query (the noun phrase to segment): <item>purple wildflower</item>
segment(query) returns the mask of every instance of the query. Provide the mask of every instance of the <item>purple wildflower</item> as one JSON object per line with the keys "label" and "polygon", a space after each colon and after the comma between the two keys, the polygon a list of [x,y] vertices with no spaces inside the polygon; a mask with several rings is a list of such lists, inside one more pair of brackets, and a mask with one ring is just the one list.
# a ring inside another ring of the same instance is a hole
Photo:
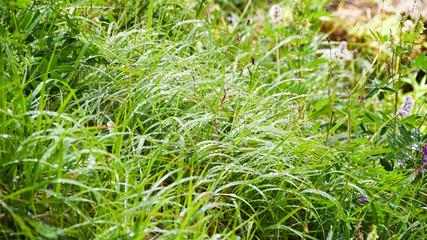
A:
{"label": "purple wildflower", "polygon": [[358,200],[363,204],[365,201],[366,200],[364,195],[362,195],[362,197]]}
{"label": "purple wildflower", "polygon": [[415,103],[415,99],[414,101],[411,96],[405,96],[402,103],[401,108],[397,113],[397,115],[401,115],[403,117],[409,116],[412,112],[414,108]]}
{"label": "purple wildflower", "polygon": [[424,168],[420,167],[419,166],[419,170],[424,176],[424,174],[426,171]]}
{"label": "purple wildflower", "polygon": [[426,166],[427,164],[427,143],[423,149],[423,159],[422,157],[423,165]]}

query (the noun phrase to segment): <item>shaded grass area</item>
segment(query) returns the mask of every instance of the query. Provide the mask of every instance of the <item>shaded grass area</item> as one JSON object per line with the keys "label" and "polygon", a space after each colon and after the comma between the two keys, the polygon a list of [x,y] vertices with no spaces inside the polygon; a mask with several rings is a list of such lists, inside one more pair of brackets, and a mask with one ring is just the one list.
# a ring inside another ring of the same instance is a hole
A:
{"label": "shaded grass area", "polygon": [[[137,1],[101,1],[40,1],[2,2],[0,110],[0,164],[1,180],[0,217],[2,238],[151,239],[346,239],[378,234],[382,238],[422,239],[425,235],[425,184],[418,168],[422,153],[418,150],[425,142],[424,129],[414,127],[422,124],[422,106],[419,114],[399,119],[394,129],[389,103],[377,112],[375,103],[357,104],[357,96],[367,90],[356,86],[369,75],[353,77],[369,64],[357,59],[343,65],[320,57],[316,50],[333,48],[318,30],[319,17],[326,15],[321,6],[313,8],[314,1],[282,2],[283,7],[290,11],[293,21],[281,28],[273,26],[268,18],[268,4],[194,1]],[[331,106],[335,109],[333,122],[329,125]],[[278,76],[276,49],[281,62]],[[372,143],[367,140],[379,133]],[[212,10],[215,3],[221,10]],[[249,15],[255,20],[248,24]],[[328,86],[333,93],[328,97]]]}

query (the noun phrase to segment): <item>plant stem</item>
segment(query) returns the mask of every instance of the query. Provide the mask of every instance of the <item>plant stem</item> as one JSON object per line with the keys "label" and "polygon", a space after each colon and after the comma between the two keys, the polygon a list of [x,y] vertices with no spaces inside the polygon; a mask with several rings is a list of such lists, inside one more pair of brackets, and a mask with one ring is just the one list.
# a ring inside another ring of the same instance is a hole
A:
{"label": "plant stem", "polygon": [[350,107],[348,113],[348,130],[347,143],[349,143],[351,135],[351,112],[353,104],[353,99],[350,95]]}
{"label": "plant stem", "polygon": [[[425,114],[423,119],[418,127],[419,130],[421,127],[424,123],[427,117],[427,113]],[[426,97],[425,97],[422,105],[420,106],[424,106],[424,105],[426,101]],[[420,111],[422,107],[420,107],[418,111],[419,112]]]}
{"label": "plant stem", "polygon": [[[276,56],[277,66],[278,76],[280,76],[280,57],[279,48],[277,47],[276,50]],[[276,46],[279,46],[278,45],[278,35],[276,32]]]}
{"label": "plant stem", "polygon": [[[330,45],[329,48],[330,54],[329,71],[329,78],[328,95],[331,108],[331,115],[327,130],[327,133],[325,141],[325,146],[328,146],[328,141],[330,130],[334,115],[334,111],[335,112],[333,107],[331,94],[332,76],[332,54],[331,47]],[[330,41],[328,37],[329,46],[330,44]]]}

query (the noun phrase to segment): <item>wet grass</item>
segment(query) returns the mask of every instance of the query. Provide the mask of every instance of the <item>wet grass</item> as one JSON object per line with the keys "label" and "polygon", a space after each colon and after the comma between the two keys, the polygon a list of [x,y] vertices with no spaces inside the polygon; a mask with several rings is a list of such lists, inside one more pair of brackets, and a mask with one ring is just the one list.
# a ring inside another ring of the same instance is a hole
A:
{"label": "wet grass", "polygon": [[[339,53],[340,43],[327,41],[327,34],[319,32],[320,17],[329,15],[317,1],[280,2],[285,16],[292,16],[276,27],[268,17],[269,4],[173,0],[169,1],[106,1],[40,1],[16,3],[2,2],[0,67],[0,170],[1,174],[0,227],[3,239],[47,238],[54,239],[287,239],[373,239],[376,234],[383,239],[423,239],[426,235],[425,227],[426,191],[421,165],[425,140],[425,79],[418,83],[412,94],[417,101],[414,111],[408,117],[394,116],[403,96],[399,83],[411,80],[424,63],[393,62],[407,71],[384,74],[389,63],[384,52],[333,59],[332,50]],[[349,43],[349,49],[354,50],[358,45]]]}

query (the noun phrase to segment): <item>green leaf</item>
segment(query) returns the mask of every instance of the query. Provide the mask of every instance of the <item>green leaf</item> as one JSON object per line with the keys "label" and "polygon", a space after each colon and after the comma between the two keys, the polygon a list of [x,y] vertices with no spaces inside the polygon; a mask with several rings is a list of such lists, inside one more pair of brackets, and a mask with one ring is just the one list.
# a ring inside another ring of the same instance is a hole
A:
{"label": "green leaf", "polygon": [[318,194],[322,196],[327,199],[328,199],[339,209],[341,209],[341,205],[339,203],[334,197],[327,193],[326,192],[315,189],[307,189],[301,192],[302,193],[311,193]]}
{"label": "green leaf", "polygon": [[367,133],[367,131],[363,124],[363,123],[362,121],[359,125],[364,133]]}
{"label": "green leaf", "polygon": [[423,67],[423,66],[426,61],[425,53],[420,54],[415,60],[414,65],[416,67]]}
{"label": "green leaf", "polygon": [[320,58],[318,59],[317,59],[309,63],[308,68],[312,68],[322,64],[327,63],[330,61],[324,58]]}
{"label": "green leaf", "polygon": [[327,103],[318,110],[316,111],[307,118],[308,122],[309,121],[313,120],[322,115],[330,114],[331,112],[331,106],[329,102]]}
{"label": "green leaf", "polygon": [[414,173],[412,173],[408,178],[399,188],[396,193],[392,197],[390,202],[394,204],[398,204],[411,183],[415,180],[416,174]]}
{"label": "green leaf", "polygon": [[71,31],[73,34],[78,35],[80,32],[78,28],[77,27],[78,23],[77,25],[68,15],[64,15],[64,17],[66,21],[68,26],[71,30]]}
{"label": "green leaf", "polygon": [[44,57],[43,59],[39,65],[39,71],[41,75],[46,73],[46,72],[48,68],[48,62]]}
{"label": "green leaf", "polygon": [[422,136],[418,128],[413,128],[410,133],[412,139],[416,141],[421,141]]}
{"label": "green leaf", "polygon": [[385,134],[391,125],[392,124],[386,124],[385,126],[381,128],[380,135],[381,136]]}
{"label": "green leaf", "polygon": [[391,165],[385,158],[381,158],[380,160],[380,164],[383,166],[386,171],[392,171],[393,169]]}
{"label": "green leaf", "polygon": [[36,25],[37,25],[44,15],[45,14],[40,14],[37,19],[35,19],[29,27],[30,28],[26,29],[26,32],[24,36],[24,39],[28,37],[31,32],[32,34],[32,32]]}
{"label": "green leaf", "polygon": [[73,72],[76,69],[71,65],[60,65],[62,66],[58,66],[56,70],[61,73]]}
{"label": "green leaf", "polygon": [[77,68],[79,65],[81,60],[84,55],[84,54],[91,43],[91,41],[88,41],[84,46],[75,62],[73,66],[75,68]]}
{"label": "green leaf", "polygon": [[290,91],[295,94],[299,95],[303,95],[308,93],[310,89],[309,88],[305,83],[299,82],[301,83],[294,84],[289,87]]}
{"label": "green leaf", "polygon": [[377,87],[372,90],[367,94],[366,99],[368,99],[373,96],[377,94],[378,93],[380,89]]}
{"label": "green leaf", "polygon": [[381,91],[379,93],[378,99],[379,97],[379,100],[383,100],[385,97],[384,93]]}
{"label": "green leaf", "polygon": [[40,221],[37,230],[42,236],[48,239],[57,239],[61,237],[65,237],[65,231],[62,229],[50,226],[41,222]]}
{"label": "green leaf", "polygon": [[403,124],[398,124],[398,128],[400,133],[404,139],[405,141],[410,142],[412,141],[411,136],[411,135],[407,130]]}
{"label": "green leaf", "polygon": [[55,79],[62,80],[64,79],[62,77],[59,73],[55,72],[50,72],[51,77]]}
{"label": "green leaf", "polygon": [[373,31],[369,29],[370,32],[372,36],[375,40],[379,41],[378,37],[377,37]]}
{"label": "green leaf", "polygon": [[378,117],[378,116],[371,112],[367,110],[365,110],[364,113],[367,118],[376,123],[380,123],[382,122],[381,118]]}
{"label": "green leaf", "polygon": [[388,87],[382,87],[379,89],[392,92],[394,92],[392,93],[397,92],[393,89]]}

